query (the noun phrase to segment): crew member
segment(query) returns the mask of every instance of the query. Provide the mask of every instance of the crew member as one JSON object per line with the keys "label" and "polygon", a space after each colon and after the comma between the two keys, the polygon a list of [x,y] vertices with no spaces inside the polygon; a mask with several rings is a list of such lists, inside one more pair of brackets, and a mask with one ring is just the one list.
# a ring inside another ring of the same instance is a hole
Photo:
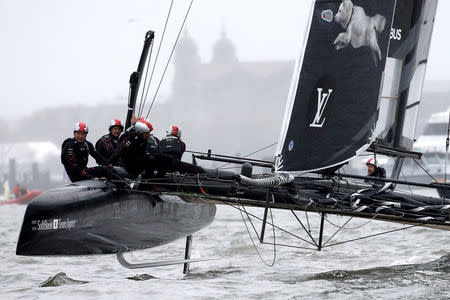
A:
{"label": "crew member", "polygon": [[[91,179],[96,180],[100,177],[105,177],[108,179],[117,179],[113,168],[105,167],[108,163],[102,156],[98,154],[93,145],[88,141],[86,139],[88,132],[88,128],[85,123],[81,122],[74,125],[74,138],[69,138],[64,141],[62,145],[61,160],[69,177],[72,182]],[[90,168],[87,167],[89,155],[90,155],[95,159],[97,163],[104,166],[99,166]]]}
{"label": "crew member", "polygon": [[[151,131],[150,134],[148,141],[147,148],[147,150],[151,155],[158,154],[160,153],[159,146],[160,141],[156,136],[155,137]],[[131,125],[130,130],[133,130],[135,125],[137,121],[142,121],[147,122],[149,121],[142,117],[141,116],[138,120],[133,114],[131,122],[132,126]],[[133,120],[134,117],[134,122]]]}
{"label": "crew member", "polygon": [[19,198],[21,195],[21,188],[19,184],[18,183],[14,185],[13,191],[16,198]]}
{"label": "crew member", "polygon": [[147,149],[149,153],[153,155],[161,153],[160,152],[160,141],[157,137],[152,134],[150,134],[148,141]]}
{"label": "crew member", "polygon": [[144,171],[146,171],[146,176],[152,177],[155,169],[155,158],[148,151],[148,141],[150,137],[150,133],[153,129],[152,125],[146,120],[140,117],[134,125],[126,130],[125,133],[120,136],[119,141],[120,145],[119,148],[113,156],[113,159],[120,157],[121,164],[126,170],[126,171],[135,176]]}
{"label": "crew member", "polygon": [[171,126],[170,130],[167,132],[167,136],[162,139],[159,146],[160,150],[161,153],[170,155],[178,159],[179,160],[181,160],[184,153],[186,149],[186,145],[185,144],[181,139],[181,131],[178,126]]}
{"label": "crew member", "polygon": [[366,162],[367,168],[367,172],[368,172],[367,176],[374,177],[382,178],[386,178],[386,170],[378,165],[376,161],[372,158],[371,158]]}
{"label": "crew member", "polygon": [[21,196],[25,195],[29,192],[28,191],[24,186],[20,186],[20,192]]}
{"label": "crew member", "polygon": [[171,126],[170,130],[167,132],[167,136],[160,141],[159,146],[160,154],[156,156],[157,163],[159,168],[159,173],[163,174],[166,172],[176,172],[193,174],[204,173],[205,171],[203,168],[192,164],[181,161],[183,154],[186,149],[186,145],[181,139],[181,131],[178,126]]}
{"label": "crew member", "polygon": [[[119,139],[120,143],[120,147],[114,156],[120,156],[122,165],[127,171],[135,176],[144,171],[145,171],[145,176],[150,177],[154,176],[154,171],[158,170],[158,176],[163,176],[167,172],[172,172],[177,171],[181,173],[189,173],[194,174],[203,173],[204,171],[201,167],[195,166],[181,161],[171,155],[159,153],[159,147],[155,147],[159,141],[153,135],[152,140],[150,133],[153,129],[152,125],[146,120],[140,117],[137,121],[133,128],[128,129]],[[156,145],[153,147],[153,142]]]}
{"label": "crew member", "polygon": [[111,120],[109,128],[109,134],[105,135],[98,140],[95,145],[96,151],[105,159],[103,160],[108,160],[111,165],[115,166],[120,166],[119,157],[113,158],[114,153],[118,150],[119,146],[119,137],[123,130],[122,122],[118,119],[113,119],[115,120]]}

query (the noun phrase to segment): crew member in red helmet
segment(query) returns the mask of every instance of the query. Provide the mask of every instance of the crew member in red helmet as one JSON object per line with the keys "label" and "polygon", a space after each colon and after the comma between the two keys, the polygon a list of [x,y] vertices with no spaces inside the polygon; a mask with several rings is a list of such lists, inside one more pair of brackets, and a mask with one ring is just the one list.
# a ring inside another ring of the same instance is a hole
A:
{"label": "crew member in red helmet", "polygon": [[167,136],[163,138],[160,142],[159,147],[161,153],[170,155],[178,159],[179,160],[181,160],[184,153],[186,149],[186,145],[181,139],[181,131],[178,126],[171,126],[170,130],[168,131],[167,132]]}
{"label": "crew member in red helmet", "polygon": [[[97,180],[101,177],[104,177],[108,179],[117,179],[113,168],[105,167],[109,163],[102,156],[98,154],[94,147],[86,138],[89,131],[85,123],[81,122],[75,124],[73,133],[75,137],[66,139],[62,144],[61,161],[71,181],[73,182],[92,179]],[[103,166],[89,168],[87,167],[89,155],[90,155],[95,159],[97,163]]]}
{"label": "crew member in red helmet", "polygon": [[121,120],[115,119],[110,121],[109,128],[109,133],[105,135],[98,140],[95,145],[96,150],[104,159],[110,161],[108,162],[114,166],[120,166],[120,162],[119,157],[113,158],[114,153],[118,150],[119,146],[119,137],[123,131],[123,126]]}
{"label": "crew member in red helmet", "polygon": [[382,178],[386,178],[386,170],[378,165],[374,158],[370,158],[366,163],[367,169],[367,176],[374,177]]}
{"label": "crew member in red helmet", "polygon": [[142,172],[145,171],[145,177],[151,177],[155,176],[154,171],[158,170],[158,176],[161,177],[167,172],[172,172],[177,171],[181,173],[189,173],[194,174],[203,173],[204,171],[201,167],[195,166],[181,161],[171,155],[159,153],[159,147],[152,149],[151,138],[151,132],[153,129],[152,125],[146,120],[142,118],[139,118],[134,126],[130,127],[120,138],[120,148],[114,155],[115,157],[119,156],[121,159],[121,165],[132,175],[136,177]]}

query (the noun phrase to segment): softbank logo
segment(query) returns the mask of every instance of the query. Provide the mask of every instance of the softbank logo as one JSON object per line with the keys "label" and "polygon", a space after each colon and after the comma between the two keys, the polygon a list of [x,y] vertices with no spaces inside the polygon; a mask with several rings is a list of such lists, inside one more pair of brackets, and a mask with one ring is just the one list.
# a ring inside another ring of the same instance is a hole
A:
{"label": "softbank logo", "polygon": [[310,127],[316,127],[321,128],[325,122],[326,118],[322,118],[325,108],[333,91],[332,89],[328,89],[328,93],[323,93],[323,89],[321,88],[317,88],[318,95],[317,104],[317,111],[316,113],[313,121],[310,125]]}

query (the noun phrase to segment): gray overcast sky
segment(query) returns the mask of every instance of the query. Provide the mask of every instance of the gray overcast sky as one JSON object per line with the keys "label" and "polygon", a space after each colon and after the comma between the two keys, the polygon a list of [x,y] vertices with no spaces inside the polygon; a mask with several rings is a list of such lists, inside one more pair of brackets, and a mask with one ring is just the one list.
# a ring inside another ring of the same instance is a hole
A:
{"label": "gray overcast sky", "polygon": [[[95,104],[123,100],[127,94],[129,74],[136,68],[145,32],[149,29],[156,31],[158,40],[161,35],[170,0],[125,1],[109,0],[42,0],[38,1],[12,0],[0,0],[0,31],[1,35],[0,60],[0,89],[1,105],[0,116],[18,116],[49,106],[58,106],[70,104]],[[239,60],[260,60],[295,59],[300,48],[311,0],[274,1],[270,0],[195,0],[186,26],[191,36],[198,44],[202,60],[207,61],[211,55],[211,49],[223,26],[236,46]],[[450,80],[450,68],[448,32],[450,28],[450,20],[447,15],[450,10],[450,0],[440,0],[438,9],[427,75],[427,80]],[[155,75],[162,74],[162,64],[167,57],[188,6],[189,0],[176,0],[160,59],[161,66]],[[168,79],[163,90],[167,91],[171,83]]]}

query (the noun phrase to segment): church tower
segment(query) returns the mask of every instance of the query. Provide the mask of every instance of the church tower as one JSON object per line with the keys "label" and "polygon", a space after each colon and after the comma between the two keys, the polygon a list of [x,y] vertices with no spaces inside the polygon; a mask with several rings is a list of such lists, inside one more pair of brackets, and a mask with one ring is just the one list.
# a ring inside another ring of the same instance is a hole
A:
{"label": "church tower", "polygon": [[199,68],[201,63],[200,58],[198,52],[198,48],[195,42],[191,37],[188,31],[186,32],[179,41],[177,47],[174,57],[175,70],[174,81],[173,85],[175,94],[184,94],[186,93],[191,94],[195,89],[197,85],[197,81]]}
{"label": "church tower", "polygon": [[228,38],[224,29],[222,29],[221,36],[219,40],[217,40],[213,48],[213,53],[211,63],[214,64],[234,64],[238,62],[234,45],[230,39]]}

